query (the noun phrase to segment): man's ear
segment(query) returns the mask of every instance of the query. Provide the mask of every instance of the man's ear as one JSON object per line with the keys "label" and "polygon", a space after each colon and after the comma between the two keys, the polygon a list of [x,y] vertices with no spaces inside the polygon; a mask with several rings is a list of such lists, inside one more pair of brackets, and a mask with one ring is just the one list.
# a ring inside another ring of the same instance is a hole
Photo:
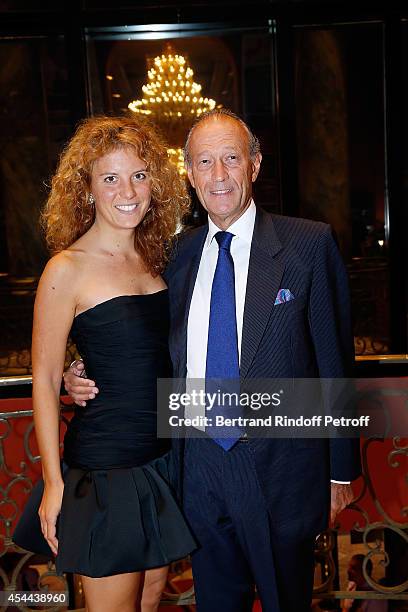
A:
{"label": "man's ear", "polygon": [[192,168],[191,165],[188,165],[187,168],[187,174],[190,182],[193,188],[195,188],[195,182],[193,176]]}
{"label": "man's ear", "polygon": [[251,178],[252,182],[255,182],[259,173],[261,165],[262,157],[261,153],[258,153],[255,158],[252,162],[252,167],[253,169]]}

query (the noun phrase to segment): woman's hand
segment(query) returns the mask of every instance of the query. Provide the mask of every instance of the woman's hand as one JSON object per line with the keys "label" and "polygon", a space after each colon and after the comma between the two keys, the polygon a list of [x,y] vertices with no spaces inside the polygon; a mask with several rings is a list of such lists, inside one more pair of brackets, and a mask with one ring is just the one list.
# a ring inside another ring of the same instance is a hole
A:
{"label": "woman's hand", "polygon": [[57,556],[58,550],[58,541],[56,537],[56,522],[61,509],[64,486],[64,482],[62,481],[58,484],[45,484],[44,491],[40,507],[38,512],[40,519],[42,532],[53,553]]}

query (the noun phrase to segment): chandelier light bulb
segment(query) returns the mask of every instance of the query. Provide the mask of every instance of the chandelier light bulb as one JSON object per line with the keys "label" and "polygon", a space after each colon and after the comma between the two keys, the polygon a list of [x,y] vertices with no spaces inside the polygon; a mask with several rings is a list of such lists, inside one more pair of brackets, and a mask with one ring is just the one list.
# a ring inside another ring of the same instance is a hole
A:
{"label": "chandelier light bulb", "polygon": [[[166,134],[177,134],[180,130],[183,135],[190,127],[194,118],[209,110],[215,108],[216,104],[215,100],[201,95],[202,86],[193,80],[194,72],[182,55],[170,53],[167,55],[163,54],[149,61],[149,66],[147,72],[148,82],[142,86],[142,91],[145,96],[139,100],[134,100],[128,104],[128,108],[133,112],[151,116],[163,129]],[[180,174],[185,175],[183,152],[181,148],[173,147],[168,152],[169,157],[176,165]],[[178,135],[176,141],[181,140]]]}

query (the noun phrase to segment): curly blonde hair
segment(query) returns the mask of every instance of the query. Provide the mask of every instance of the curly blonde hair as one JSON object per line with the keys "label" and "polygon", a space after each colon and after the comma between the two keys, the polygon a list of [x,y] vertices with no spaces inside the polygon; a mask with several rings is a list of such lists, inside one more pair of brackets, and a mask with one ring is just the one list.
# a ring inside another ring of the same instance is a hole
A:
{"label": "curly blonde hair", "polygon": [[144,118],[137,116],[110,117],[106,116],[98,116],[83,120],[63,151],[55,174],[52,179],[50,194],[43,211],[41,219],[49,249],[54,254],[70,246],[91,227],[95,219],[95,207],[89,200],[92,168],[95,161],[113,150],[123,147],[131,147],[146,164],[151,180],[152,193],[150,209],[135,230],[135,248],[143,259],[148,269],[154,274],[162,272],[168,259],[168,254],[178,226],[189,207],[189,198],[185,181],[180,177],[174,164],[169,160],[163,139],[155,127]]}

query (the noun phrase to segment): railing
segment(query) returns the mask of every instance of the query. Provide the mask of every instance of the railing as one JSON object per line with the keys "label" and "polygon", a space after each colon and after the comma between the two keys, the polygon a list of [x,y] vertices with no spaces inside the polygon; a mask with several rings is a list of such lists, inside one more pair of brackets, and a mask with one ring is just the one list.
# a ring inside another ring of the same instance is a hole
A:
{"label": "railing", "polygon": [[[344,533],[344,523],[348,522],[354,535],[360,538],[365,556],[363,569],[366,582],[372,590],[351,592],[335,588],[338,572],[336,549],[337,532],[328,530],[320,535],[316,542],[316,565],[320,571],[320,582],[315,584],[314,595],[315,599],[363,599],[408,600],[408,582],[407,567],[399,569],[406,574],[398,580],[398,554],[394,549],[402,548],[408,551],[408,505],[394,506],[398,499],[397,491],[400,487],[401,500],[406,494],[406,460],[408,453],[408,445],[399,438],[388,439],[379,436],[362,441],[363,476],[359,482],[359,492],[356,499],[342,515],[340,527]],[[22,577],[29,563],[39,559],[33,554],[18,548],[12,543],[11,536],[22,506],[40,474],[39,464],[40,458],[36,450],[33,429],[32,410],[29,406],[30,400],[11,399],[0,403],[8,402],[7,410],[0,411],[0,542],[4,542],[0,554],[0,579],[3,583],[2,590],[21,590]],[[78,612],[83,604],[81,584],[76,577],[74,583],[66,577],[57,576],[52,562],[43,562],[36,585],[38,589],[53,581],[53,590],[66,590],[70,586],[72,606]],[[384,469],[388,470],[385,481],[389,482],[393,473],[399,475],[391,510],[382,498],[382,489],[377,486],[378,473],[373,473],[372,460],[372,451],[375,446],[383,449]],[[379,388],[375,400],[383,403],[382,409],[387,413],[390,400],[400,402],[402,410],[408,410],[408,384],[399,385],[397,378],[394,387]],[[162,606],[174,605],[187,607],[195,603],[193,587],[179,593],[166,592],[163,597]],[[379,559],[385,569],[387,582],[379,582],[367,573],[367,562]],[[9,378],[0,378],[0,388],[32,384],[31,376]],[[61,429],[66,426],[71,405],[61,401]],[[172,565],[172,576],[181,575],[189,568],[186,561]],[[175,582],[170,582],[169,589],[175,590]],[[28,607],[18,607],[24,612],[29,611]],[[387,572],[387,568],[394,568],[393,572]]]}

